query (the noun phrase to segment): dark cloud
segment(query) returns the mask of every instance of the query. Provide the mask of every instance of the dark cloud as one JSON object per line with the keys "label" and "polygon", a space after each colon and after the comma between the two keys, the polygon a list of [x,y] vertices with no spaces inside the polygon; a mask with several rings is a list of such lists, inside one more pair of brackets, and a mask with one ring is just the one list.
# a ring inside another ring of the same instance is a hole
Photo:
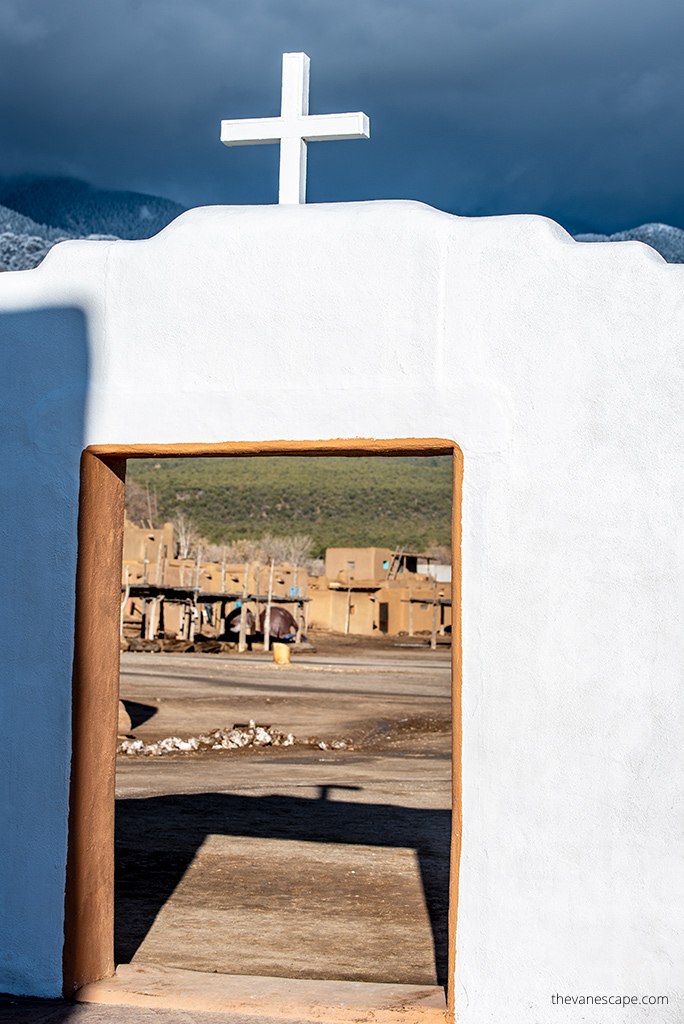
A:
{"label": "dark cloud", "polygon": [[265,116],[279,112],[280,52],[304,49],[312,58],[312,113],[362,109],[371,116],[371,141],[310,145],[309,201],[412,197],[463,215],[537,211],[554,217],[573,230],[614,231],[649,220],[684,225],[684,147],[681,143],[684,69],[680,54],[684,14],[680,0],[338,0],[100,0],[4,0],[0,8],[0,176],[31,173],[73,175],[103,187],[133,189],[167,196],[184,204],[274,202],[277,190],[277,147],[225,149],[218,140],[221,117]]}

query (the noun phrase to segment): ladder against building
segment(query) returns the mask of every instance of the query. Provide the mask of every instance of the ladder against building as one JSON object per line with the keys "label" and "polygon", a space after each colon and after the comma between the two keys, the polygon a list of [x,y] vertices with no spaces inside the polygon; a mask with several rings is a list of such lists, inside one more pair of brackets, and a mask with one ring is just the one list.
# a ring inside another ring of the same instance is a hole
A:
{"label": "ladder against building", "polygon": [[397,547],[391,557],[387,571],[386,580],[396,579],[397,575],[400,571],[404,571],[412,573],[417,573],[419,559],[429,563],[431,559],[428,555],[419,552],[411,551],[401,547]]}

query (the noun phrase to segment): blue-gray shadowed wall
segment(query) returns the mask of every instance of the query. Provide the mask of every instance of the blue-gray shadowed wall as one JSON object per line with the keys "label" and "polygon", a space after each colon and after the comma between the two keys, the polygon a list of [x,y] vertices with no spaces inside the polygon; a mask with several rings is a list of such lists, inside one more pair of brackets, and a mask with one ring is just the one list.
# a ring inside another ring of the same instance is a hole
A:
{"label": "blue-gray shadowed wall", "polygon": [[0,990],[54,997],[60,993],[69,785],[69,745],[63,741],[71,732],[71,669],[73,654],[75,579],[80,454],[83,446],[85,402],[89,363],[86,317],[81,309],[69,307],[0,314],[2,441],[0,448],[0,543],[3,554],[4,609],[0,619],[0,721],[13,724],[2,733],[0,760]]}

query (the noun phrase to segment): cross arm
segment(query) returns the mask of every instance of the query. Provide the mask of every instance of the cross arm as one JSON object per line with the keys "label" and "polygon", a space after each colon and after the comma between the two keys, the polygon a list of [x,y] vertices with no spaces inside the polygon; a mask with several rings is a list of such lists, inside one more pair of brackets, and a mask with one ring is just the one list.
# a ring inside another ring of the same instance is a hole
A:
{"label": "cross arm", "polygon": [[302,138],[307,142],[311,141],[326,140],[331,141],[370,137],[369,117],[364,112],[352,112],[354,113],[309,115],[301,119]]}
{"label": "cross arm", "polygon": [[262,118],[222,120],[220,140],[224,145],[231,146],[280,143],[282,136],[282,119],[278,117]]}

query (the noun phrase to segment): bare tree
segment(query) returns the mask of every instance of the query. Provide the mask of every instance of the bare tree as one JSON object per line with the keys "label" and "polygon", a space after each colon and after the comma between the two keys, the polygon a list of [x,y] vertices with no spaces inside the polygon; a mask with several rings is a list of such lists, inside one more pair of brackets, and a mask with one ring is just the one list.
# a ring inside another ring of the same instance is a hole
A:
{"label": "bare tree", "polygon": [[288,543],[287,560],[292,564],[305,565],[311,556],[313,545],[313,539],[307,535],[294,535],[286,539]]}
{"label": "bare tree", "polygon": [[229,561],[227,553],[229,549],[224,545],[215,545],[208,542],[205,538],[201,538],[201,542],[203,550],[203,557],[206,562],[222,563],[224,550],[226,551],[226,560]]}
{"label": "bare tree", "polygon": [[280,537],[270,534],[265,534],[259,539],[260,555],[260,559],[265,562],[273,561],[277,564],[287,561],[289,552],[288,538],[284,537]]}
{"label": "bare tree", "polygon": [[198,545],[200,538],[199,534],[193,522],[188,515],[180,511],[176,511],[172,519],[174,531],[174,535],[178,548],[178,557],[185,559],[193,557],[197,554]]}
{"label": "bare tree", "polygon": [[311,558],[311,554],[313,547],[313,541],[310,536],[302,535],[295,535],[280,537],[267,534],[260,539],[260,557],[262,561],[266,562],[273,558],[277,562],[287,562],[291,564],[306,565]]}
{"label": "bare tree", "polygon": [[433,544],[428,547],[426,553],[439,564],[451,564],[452,550],[450,546],[433,543]]}
{"label": "bare tree", "polygon": [[266,534],[257,540],[247,538],[228,540],[222,545],[210,545],[202,542],[205,548],[205,557],[209,560],[219,562],[225,557],[227,564],[242,564],[246,562],[258,562],[265,566],[272,560],[278,564],[286,563],[303,566],[321,573],[321,559],[312,559],[313,541],[311,537],[304,535],[278,536]]}
{"label": "bare tree", "polygon": [[125,487],[125,505],[126,513],[130,521],[136,526],[141,527],[149,528],[148,517],[148,507],[146,490],[134,480],[127,480]]}

